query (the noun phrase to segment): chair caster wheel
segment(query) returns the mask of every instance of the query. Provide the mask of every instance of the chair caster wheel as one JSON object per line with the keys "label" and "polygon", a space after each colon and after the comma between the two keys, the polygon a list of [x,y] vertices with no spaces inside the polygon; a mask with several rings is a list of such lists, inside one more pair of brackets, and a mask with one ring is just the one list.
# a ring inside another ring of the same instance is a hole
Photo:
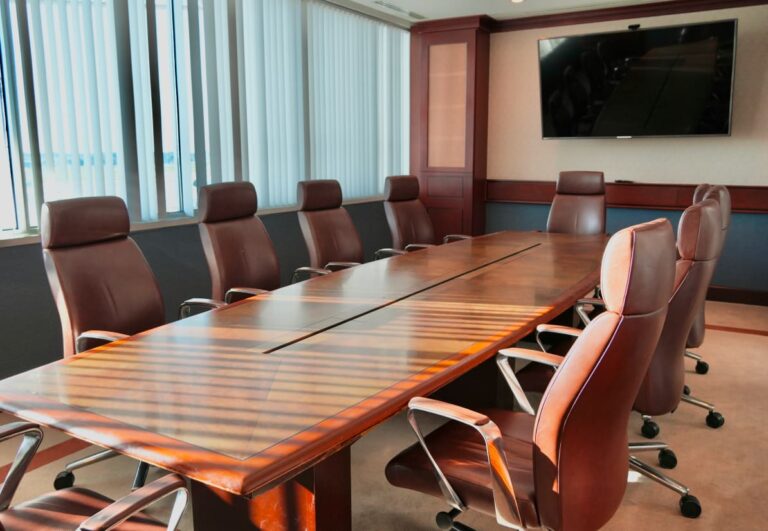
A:
{"label": "chair caster wheel", "polygon": [[706,420],[706,424],[711,428],[715,429],[719,428],[723,425],[725,421],[723,415],[716,411],[712,411],[707,414]]}
{"label": "chair caster wheel", "polygon": [[699,360],[696,364],[695,369],[696,373],[701,374],[707,374],[708,370],[709,370],[709,366],[707,362]]}
{"label": "chair caster wheel", "polygon": [[438,528],[446,530],[452,530],[454,523],[454,515],[450,513],[446,512],[438,512],[435,519]]}
{"label": "chair caster wheel", "polygon": [[677,459],[675,454],[672,450],[668,449],[663,449],[659,451],[658,457],[658,461],[661,468],[668,469],[674,469],[677,465]]}
{"label": "chair caster wheel", "polygon": [[54,481],[53,485],[56,490],[60,490],[74,486],[75,477],[73,473],[69,471],[63,471],[58,473]]}
{"label": "chair caster wheel", "polygon": [[646,420],[643,424],[641,431],[642,435],[648,439],[652,439],[656,437],[660,433],[660,429],[657,423],[651,420]]}
{"label": "chair caster wheel", "polygon": [[689,494],[681,497],[680,502],[680,510],[683,516],[690,518],[695,518],[699,517],[702,511],[701,505],[699,501],[695,496]]}
{"label": "chair caster wheel", "polygon": [[691,390],[689,386],[688,385],[684,385],[682,393],[687,396],[690,396],[691,392]]}

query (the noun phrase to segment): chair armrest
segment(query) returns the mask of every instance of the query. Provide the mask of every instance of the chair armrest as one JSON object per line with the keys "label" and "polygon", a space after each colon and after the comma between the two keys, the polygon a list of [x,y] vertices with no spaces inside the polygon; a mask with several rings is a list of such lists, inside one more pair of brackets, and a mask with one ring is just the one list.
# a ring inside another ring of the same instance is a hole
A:
{"label": "chair armrest", "polygon": [[332,271],[326,269],[320,268],[316,268],[305,266],[304,267],[300,267],[295,270],[292,276],[291,283],[295,283],[302,274],[306,274],[307,278],[311,278],[316,275],[320,276],[329,275]]}
{"label": "chair armrest", "polygon": [[150,505],[172,494],[177,493],[168,523],[167,530],[172,531],[176,529],[187,504],[188,492],[185,480],[180,476],[173,474],[169,474],[142,487],[119,499],[86,520],[78,527],[78,531],[106,531],[119,525],[126,520],[140,512]]}
{"label": "chair armrest", "polygon": [[451,242],[463,240],[472,239],[472,236],[459,234],[449,234],[443,237],[443,243],[451,243]]}
{"label": "chair armrest", "polygon": [[89,330],[82,333],[75,339],[76,352],[80,353],[93,348],[119,340],[130,337],[128,335],[116,332],[101,330]]}
{"label": "chair armrest", "polygon": [[491,483],[497,522],[506,527],[520,525],[520,515],[504,449],[502,435],[498,427],[487,416],[462,407],[428,398],[417,397],[410,400],[407,414],[409,422],[434,469],[441,490],[448,504],[455,508],[463,511],[466,506],[453,488],[428,449],[425,439],[415,417],[415,412],[419,411],[442,417],[465,425],[475,429],[482,437],[485,444],[491,478]]}
{"label": "chair armrest", "polygon": [[408,251],[391,248],[381,248],[374,253],[374,259],[377,260],[393,256],[397,256],[404,255]]}
{"label": "chair armrest", "polygon": [[606,307],[604,300],[597,298],[583,298],[578,300],[575,305],[575,309],[577,314],[585,325],[588,325],[591,321],[591,319],[585,310],[585,306],[590,306],[602,308]]}
{"label": "chair armrest", "polygon": [[541,334],[550,334],[563,335],[576,338],[580,336],[583,330],[577,328],[559,325],[547,324],[539,324],[536,328],[536,340],[543,353],[547,352],[540,338]]}
{"label": "chair armrest", "polygon": [[14,422],[0,427],[0,442],[19,436],[23,437],[13,461],[0,487],[0,512],[9,508],[19,484],[36,453],[43,439],[42,429],[36,424],[25,422]]}
{"label": "chair armrest", "polygon": [[407,252],[412,252],[429,248],[436,246],[433,244],[414,243],[406,245],[405,250]]}
{"label": "chair armrest", "polygon": [[330,262],[326,264],[325,269],[334,272],[354,267],[361,264],[358,262]]}
{"label": "chair armrest", "polygon": [[536,362],[556,367],[563,361],[562,357],[533,350],[518,348],[510,348],[499,351],[496,358],[496,363],[507,383],[515,398],[522,410],[531,415],[535,415],[535,411],[529,401],[510,363],[510,359],[518,359]]}
{"label": "chair armrest", "polygon": [[597,298],[584,298],[577,300],[576,305],[590,305],[602,307],[605,307],[605,303],[603,299]]}
{"label": "chair armrest", "polygon": [[228,304],[249,298],[255,296],[261,295],[270,292],[266,290],[254,288],[240,287],[233,287],[226,292],[224,302]]}
{"label": "chair armrest", "polygon": [[182,303],[179,308],[179,318],[182,319],[190,316],[195,309],[208,310],[220,308],[226,305],[225,302],[206,298],[191,298]]}
{"label": "chair armrest", "polygon": [[562,363],[564,358],[561,356],[538,351],[530,349],[518,348],[509,348],[498,351],[498,355],[508,359],[516,359],[538,363],[551,366],[557,368]]}

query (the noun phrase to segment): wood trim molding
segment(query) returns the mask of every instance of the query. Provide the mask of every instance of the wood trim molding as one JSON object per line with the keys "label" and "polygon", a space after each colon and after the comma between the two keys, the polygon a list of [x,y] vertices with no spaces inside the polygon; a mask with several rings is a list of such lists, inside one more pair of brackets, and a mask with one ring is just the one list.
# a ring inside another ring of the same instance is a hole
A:
{"label": "wood trim molding", "polygon": [[[695,185],[681,184],[630,183],[606,183],[607,207],[630,208],[639,208],[659,210],[683,210],[691,204]],[[554,195],[555,185],[553,181],[486,180],[486,201],[537,204],[550,204]],[[768,214],[768,186],[729,186],[728,189],[731,195],[733,212],[754,213]]]}
{"label": "wood trim molding", "polygon": [[457,17],[444,19],[428,20],[414,24],[410,29],[411,33],[422,33],[467,30],[479,30],[491,32],[499,22],[487,15],[474,15],[476,16]]}
{"label": "wood trim molding", "polygon": [[579,24],[667,15],[723,9],[727,9],[750,6],[768,4],[768,0],[670,0],[651,3],[588,10],[535,16],[495,21],[492,25],[492,32],[501,32]]}
{"label": "wood trim molding", "polygon": [[708,289],[706,300],[736,303],[765,306],[768,306],[768,291],[752,290],[715,285],[711,285]]}
{"label": "wood trim molding", "polygon": [[768,336],[768,331],[764,330],[752,329],[719,325],[713,325],[707,324],[704,328],[711,330],[721,331],[735,333],[754,335],[763,336]]}

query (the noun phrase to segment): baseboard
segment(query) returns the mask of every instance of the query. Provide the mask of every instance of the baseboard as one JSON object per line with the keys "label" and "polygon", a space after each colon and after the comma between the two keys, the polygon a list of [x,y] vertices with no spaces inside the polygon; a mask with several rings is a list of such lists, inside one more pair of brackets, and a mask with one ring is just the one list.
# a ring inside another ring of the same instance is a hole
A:
{"label": "baseboard", "polygon": [[768,306],[768,291],[752,290],[713,285],[709,287],[707,294],[707,300],[764,306]]}

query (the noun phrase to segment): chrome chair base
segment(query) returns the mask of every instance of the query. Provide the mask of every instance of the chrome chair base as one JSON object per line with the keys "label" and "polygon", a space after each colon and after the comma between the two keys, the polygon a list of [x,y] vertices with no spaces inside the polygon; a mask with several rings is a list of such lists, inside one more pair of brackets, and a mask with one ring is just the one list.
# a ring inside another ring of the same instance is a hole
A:
{"label": "chrome chair base", "polygon": [[[66,464],[64,470],[58,473],[54,481],[54,489],[60,490],[74,486],[75,478],[74,471],[118,456],[119,454],[112,450],[104,450]],[[144,486],[149,468],[147,463],[140,462],[137,468],[132,489],[135,490]]]}
{"label": "chrome chair base", "polygon": [[75,477],[73,471],[117,456],[117,452],[110,450],[104,450],[90,455],[67,464],[63,470],[56,477],[54,481],[54,489],[59,490],[74,486]]}
{"label": "chrome chair base", "polygon": [[[679,507],[682,515],[688,518],[697,518],[701,513],[702,509],[699,500],[694,496],[690,494],[690,489],[686,486],[672,478],[660,472],[656,469],[640,460],[634,456],[630,454],[629,461],[630,468],[636,471],[646,477],[666,487],[680,495]],[[660,449],[665,450],[667,445],[663,443],[630,443],[630,451],[639,451]]]}
{"label": "chrome chair base", "polygon": [[475,531],[474,529],[455,520],[462,512],[461,510],[455,508],[447,512],[441,512],[436,515],[436,521],[438,528],[446,530],[463,531]]}
{"label": "chrome chair base", "polygon": [[708,427],[715,429],[719,428],[724,425],[725,420],[723,415],[715,410],[715,406],[712,404],[689,395],[683,394],[682,397],[682,401],[709,411],[705,420]]}
{"label": "chrome chair base", "polygon": [[686,350],[684,356],[696,361],[696,365],[695,369],[697,373],[702,375],[707,373],[709,369],[709,364],[705,361],[704,361],[702,356],[693,352]]}

